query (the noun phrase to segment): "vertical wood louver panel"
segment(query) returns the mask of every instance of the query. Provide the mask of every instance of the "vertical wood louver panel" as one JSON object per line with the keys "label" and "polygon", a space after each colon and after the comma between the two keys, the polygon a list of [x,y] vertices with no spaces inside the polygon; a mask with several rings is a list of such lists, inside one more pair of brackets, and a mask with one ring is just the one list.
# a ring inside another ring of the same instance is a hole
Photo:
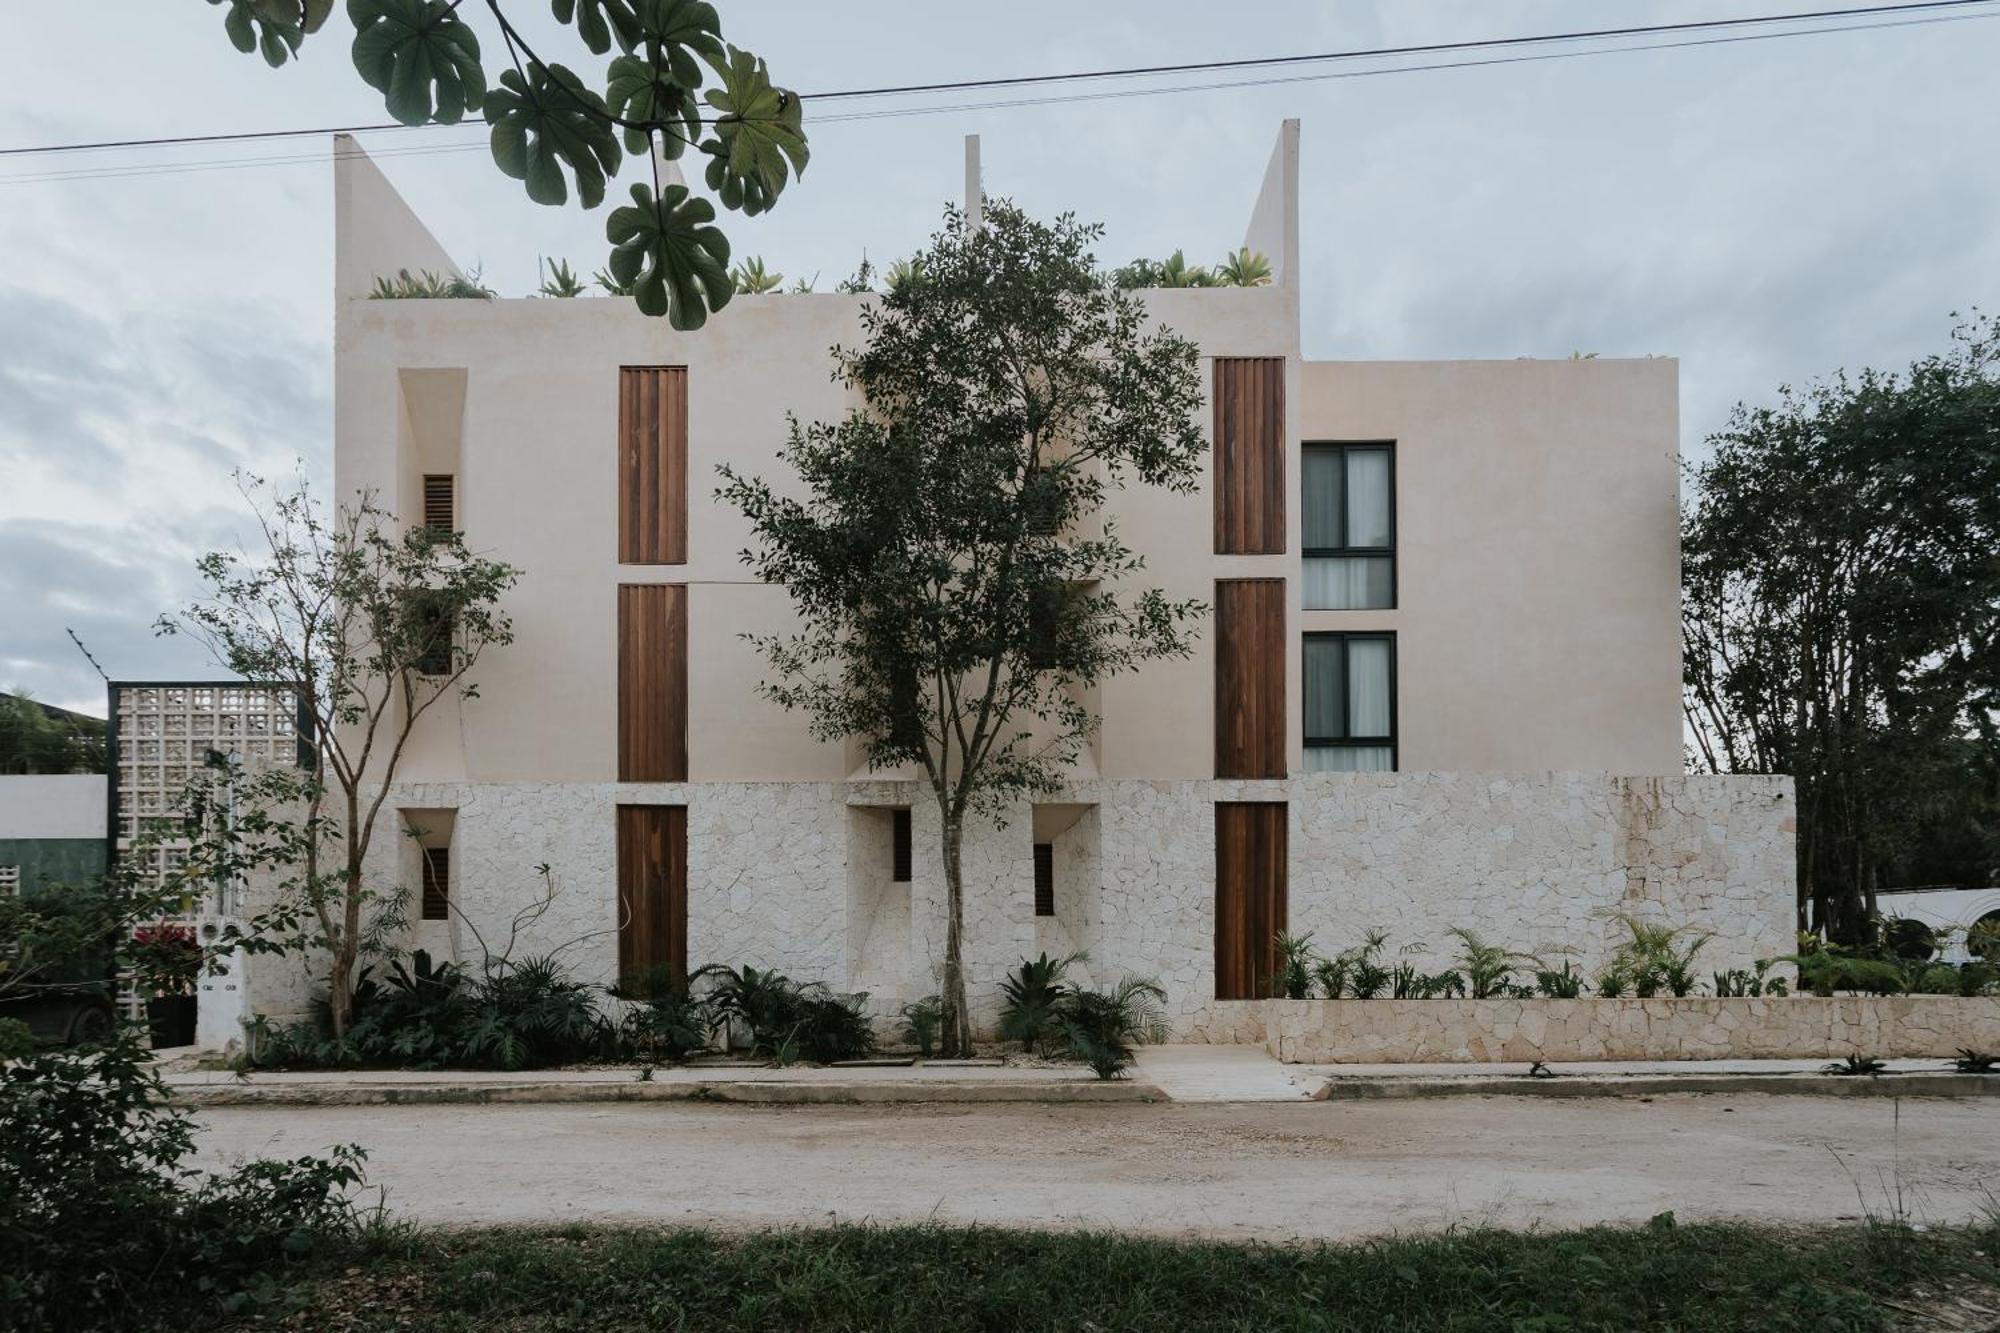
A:
{"label": "vertical wood louver panel", "polygon": [[679,564],[687,560],[687,370],[683,367],[622,367],[620,372],[619,405],[620,482],[618,560],[630,564]]}
{"label": "vertical wood louver panel", "polygon": [[428,528],[442,532],[451,532],[457,529],[455,510],[455,477],[451,474],[426,474],[423,478],[423,524]]}
{"label": "vertical wood louver panel", "polygon": [[687,935],[686,812],[685,806],[621,805],[617,807],[618,942],[620,979],[638,978],[663,967],[673,986],[684,987],[687,981],[686,941]]}
{"label": "vertical wood louver panel", "polygon": [[1213,361],[1213,439],[1214,549],[1216,554],[1283,554],[1285,550],[1285,358],[1218,358]]}
{"label": "vertical wood louver panel", "polygon": [[666,584],[624,585],[618,588],[618,780],[636,782],[679,782],[687,780],[687,614],[685,585]]}
{"label": "vertical wood louver panel", "polygon": [[1215,776],[1219,778],[1283,778],[1287,773],[1285,583],[1282,579],[1216,580],[1215,591]]}
{"label": "vertical wood louver panel", "polygon": [[1275,936],[1288,925],[1288,811],[1284,802],[1220,802],[1215,805],[1216,874],[1215,883],[1215,995],[1218,1000],[1266,998],[1276,966]]}

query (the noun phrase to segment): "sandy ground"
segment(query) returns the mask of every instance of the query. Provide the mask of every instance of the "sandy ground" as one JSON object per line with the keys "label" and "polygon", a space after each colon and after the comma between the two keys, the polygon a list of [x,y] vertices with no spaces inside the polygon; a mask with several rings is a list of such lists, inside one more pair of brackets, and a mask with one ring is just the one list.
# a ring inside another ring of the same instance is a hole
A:
{"label": "sandy ground", "polygon": [[1220,1106],[743,1107],[679,1104],[210,1109],[201,1113],[205,1164],[309,1152],[350,1141],[369,1149],[371,1182],[387,1187],[391,1210],[443,1225],[580,1220],[706,1223],[738,1227],[868,1220],[1095,1227],[1241,1238],[1346,1237],[1477,1223],[1552,1227],[1644,1218],[1671,1208],[1678,1217],[1813,1221],[1891,1211],[1898,1188],[1916,1220],[1964,1220],[1993,1203],[1981,1182],[2000,1182],[2000,1104],[1991,1099],[1907,1099],[1873,1099],[1690,1095],[1631,1101],[1461,1097],[1419,1101]]}

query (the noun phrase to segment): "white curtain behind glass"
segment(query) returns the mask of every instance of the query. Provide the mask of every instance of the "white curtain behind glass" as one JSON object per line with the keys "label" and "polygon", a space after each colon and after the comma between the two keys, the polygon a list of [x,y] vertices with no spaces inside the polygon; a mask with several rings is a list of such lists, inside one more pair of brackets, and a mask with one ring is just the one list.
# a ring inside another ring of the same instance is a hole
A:
{"label": "white curtain behind glass", "polygon": [[1347,529],[1345,545],[1349,547],[1387,547],[1391,541],[1390,458],[1386,449],[1349,450],[1346,456],[1346,501]]}
{"label": "white curtain behind glass", "polygon": [[1347,643],[1348,736],[1372,738],[1391,734],[1391,691],[1390,642],[1378,639],[1352,639]]}
{"label": "white curtain behind glass", "polygon": [[1306,448],[1302,461],[1302,510],[1303,544],[1307,549],[1341,546],[1342,456],[1336,449]]}

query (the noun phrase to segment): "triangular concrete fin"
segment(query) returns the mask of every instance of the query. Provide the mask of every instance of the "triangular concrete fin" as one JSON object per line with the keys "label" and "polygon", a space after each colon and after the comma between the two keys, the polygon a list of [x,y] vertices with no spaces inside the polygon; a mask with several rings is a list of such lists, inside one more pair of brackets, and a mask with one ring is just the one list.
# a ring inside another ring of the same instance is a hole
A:
{"label": "triangular concrete fin", "polygon": [[393,277],[399,270],[428,271],[443,276],[463,276],[459,268],[352,135],[334,135],[335,210],[335,295],[341,299],[367,296],[377,277]]}

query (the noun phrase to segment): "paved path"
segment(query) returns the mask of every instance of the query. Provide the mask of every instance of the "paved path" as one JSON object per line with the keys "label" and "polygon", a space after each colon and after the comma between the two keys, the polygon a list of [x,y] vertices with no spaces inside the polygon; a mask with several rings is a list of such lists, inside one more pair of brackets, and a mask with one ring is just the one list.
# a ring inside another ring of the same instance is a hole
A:
{"label": "paved path", "polygon": [[1309,1099],[1324,1081],[1324,1074],[1281,1064],[1261,1047],[1230,1045],[1169,1045],[1137,1047],[1134,1077],[1155,1087],[1176,1102],[1293,1102]]}
{"label": "paved path", "polygon": [[1476,1223],[1557,1226],[1644,1219],[1668,1208],[1684,1219],[1726,1217],[1809,1222],[1890,1210],[1895,1189],[1918,1220],[1969,1219],[1989,1202],[1981,1183],[2000,1179],[2000,1120],[1990,1099],[1869,1099],[1713,1095],[1582,1101],[1477,1096],[1418,1101],[1216,1105],[765,1107],[656,1104],[203,1109],[203,1159],[212,1166],[254,1155],[296,1155],[351,1141],[369,1148],[371,1178],[388,1189],[391,1209],[445,1224],[578,1220],[696,1222],[745,1227],[855,1220],[1085,1226],[1234,1237],[1344,1237]]}

